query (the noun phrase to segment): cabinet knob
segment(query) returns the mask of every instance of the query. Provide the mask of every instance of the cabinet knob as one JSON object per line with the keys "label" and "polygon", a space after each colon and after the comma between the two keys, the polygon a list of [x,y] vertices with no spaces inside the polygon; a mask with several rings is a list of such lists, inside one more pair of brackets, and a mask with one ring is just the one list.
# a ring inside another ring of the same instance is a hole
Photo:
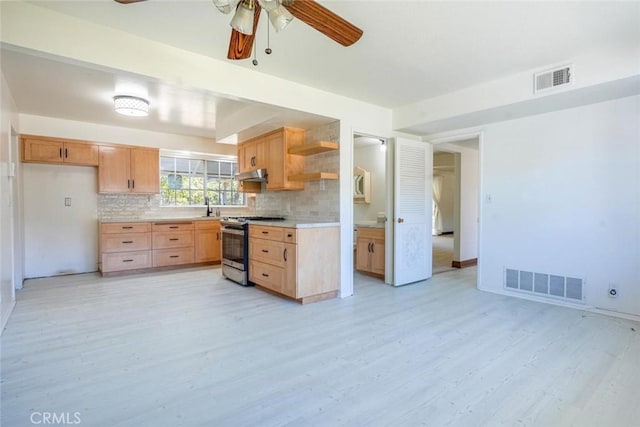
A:
{"label": "cabinet knob", "polygon": [[397,221],[399,223],[403,223],[404,221],[404,219],[399,217]]}

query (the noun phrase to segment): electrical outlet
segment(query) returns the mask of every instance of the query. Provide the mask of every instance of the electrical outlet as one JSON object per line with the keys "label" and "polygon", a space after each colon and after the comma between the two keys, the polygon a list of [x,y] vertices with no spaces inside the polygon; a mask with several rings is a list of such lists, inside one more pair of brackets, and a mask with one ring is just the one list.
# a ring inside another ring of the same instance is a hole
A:
{"label": "electrical outlet", "polygon": [[64,201],[64,205],[68,207],[71,206],[71,198],[69,197],[65,197]]}
{"label": "electrical outlet", "polygon": [[615,285],[611,284],[609,286],[608,292],[608,296],[611,298],[615,298],[618,296],[619,292]]}

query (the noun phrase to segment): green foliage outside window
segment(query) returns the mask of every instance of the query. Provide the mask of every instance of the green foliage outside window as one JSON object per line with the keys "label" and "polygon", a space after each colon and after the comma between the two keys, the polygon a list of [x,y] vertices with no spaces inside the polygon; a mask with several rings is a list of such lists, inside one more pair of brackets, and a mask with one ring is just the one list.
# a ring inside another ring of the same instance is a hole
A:
{"label": "green foliage outside window", "polygon": [[160,182],[161,206],[192,206],[205,204],[205,194],[209,199],[210,206],[245,206],[244,194],[237,191],[237,182],[232,178],[237,172],[237,163],[220,160],[193,159],[162,156],[160,160]]}

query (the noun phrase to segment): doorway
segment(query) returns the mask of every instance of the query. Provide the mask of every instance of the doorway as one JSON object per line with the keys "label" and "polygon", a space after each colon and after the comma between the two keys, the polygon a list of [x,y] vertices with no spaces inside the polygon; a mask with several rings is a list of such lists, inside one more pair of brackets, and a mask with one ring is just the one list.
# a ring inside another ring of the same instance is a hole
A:
{"label": "doorway", "polygon": [[[434,145],[434,207],[433,258],[434,272],[444,272],[456,268],[463,268],[478,265],[479,241],[479,183],[480,169],[479,158],[480,134],[472,137],[467,136],[458,140],[452,140]],[[440,218],[436,216],[436,204],[439,209]],[[451,265],[446,265],[447,261],[451,261]],[[436,176],[442,176],[436,180]]]}
{"label": "doorway", "polygon": [[455,224],[454,203],[456,196],[456,189],[458,185],[456,181],[456,153],[439,150],[434,150],[433,159],[433,190],[432,213],[432,242],[433,274],[449,271],[453,269],[454,253],[454,240]]}
{"label": "doorway", "polygon": [[385,228],[387,204],[387,170],[386,165],[387,159],[386,152],[388,141],[384,138],[354,133],[353,176],[354,231],[353,235],[354,267],[358,283],[373,284],[385,284],[385,276],[386,253],[385,248]]}

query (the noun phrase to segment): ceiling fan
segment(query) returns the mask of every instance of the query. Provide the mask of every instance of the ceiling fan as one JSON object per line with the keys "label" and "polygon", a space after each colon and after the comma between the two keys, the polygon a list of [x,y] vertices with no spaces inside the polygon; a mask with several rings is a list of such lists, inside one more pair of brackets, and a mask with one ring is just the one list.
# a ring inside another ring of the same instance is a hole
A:
{"label": "ceiling fan", "polygon": [[[227,58],[232,60],[245,59],[251,57],[255,33],[262,8],[267,12],[270,22],[276,31],[283,29],[294,17],[302,21],[343,46],[350,46],[361,38],[363,31],[313,0],[212,0],[215,6],[223,13],[228,14],[235,9],[236,11],[231,21],[232,30]],[[146,0],[114,0],[119,3],[126,4],[138,2]]]}

